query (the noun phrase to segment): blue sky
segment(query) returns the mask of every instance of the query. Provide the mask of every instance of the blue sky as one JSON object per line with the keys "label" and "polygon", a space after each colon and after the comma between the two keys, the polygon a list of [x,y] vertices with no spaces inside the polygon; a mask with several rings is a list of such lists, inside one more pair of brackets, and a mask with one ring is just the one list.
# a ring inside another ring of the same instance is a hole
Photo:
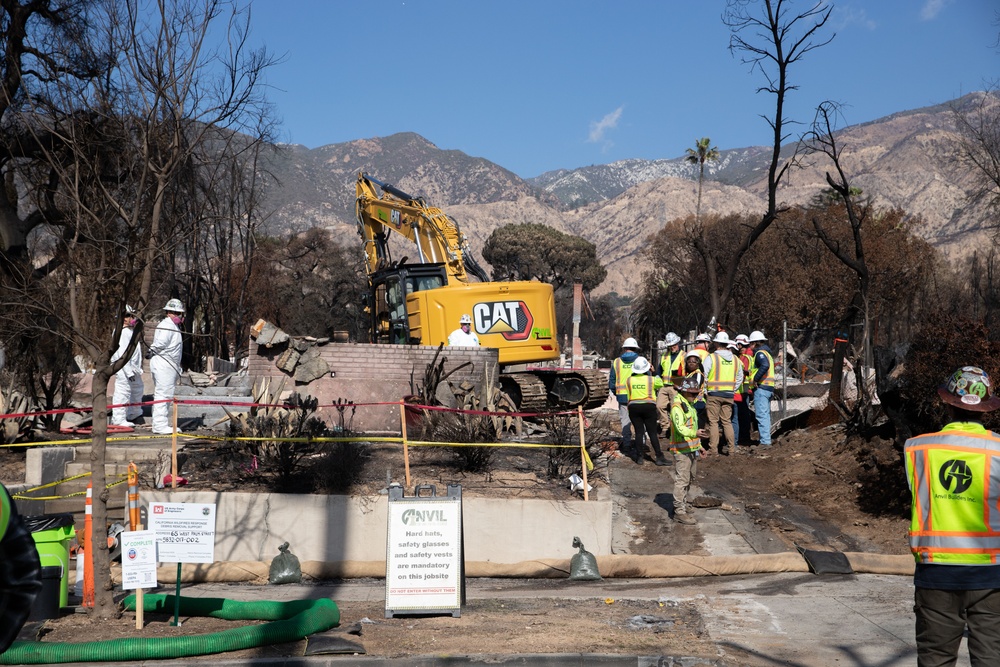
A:
{"label": "blue sky", "polygon": [[[574,168],[629,158],[675,158],[705,135],[721,149],[770,144],[769,129],[760,115],[773,113],[773,96],[755,91],[765,80],[728,51],[730,32],[721,20],[725,0],[257,0],[252,3],[252,43],[265,46],[283,61],[268,73],[269,94],[283,123],[279,139],[314,147],[412,130],[442,149],[455,149],[496,163],[525,178],[558,168]],[[805,130],[818,103],[830,99],[844,104],[845,125],[866,122],[892,113],[948,101],[1000,78],[997,0],[852,0],[836,2],[828,33],[837,32],[832,43],[809,54],[788,72],[799,89],[790,94],[788,118],[804,122],[792,132]],[[812,7],[812,0],[796,0],[792,8]]]}

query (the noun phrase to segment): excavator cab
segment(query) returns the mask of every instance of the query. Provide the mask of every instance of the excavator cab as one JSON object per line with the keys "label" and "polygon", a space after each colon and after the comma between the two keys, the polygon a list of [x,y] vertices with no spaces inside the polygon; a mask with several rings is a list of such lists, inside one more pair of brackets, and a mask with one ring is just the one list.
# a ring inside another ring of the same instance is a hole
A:
{"label": "excavator cab", "polygon": [[445,264],[422,264],[409,266],[404,264],[396,267],[379,271],[372,276],[371,285],[372,295],[369,306],[372,316],[372,343],[397,344],[420,344],[420,338],[411,336],[409,319],[406,304],[406,297],[414,292],[440,288],[448,282]]}

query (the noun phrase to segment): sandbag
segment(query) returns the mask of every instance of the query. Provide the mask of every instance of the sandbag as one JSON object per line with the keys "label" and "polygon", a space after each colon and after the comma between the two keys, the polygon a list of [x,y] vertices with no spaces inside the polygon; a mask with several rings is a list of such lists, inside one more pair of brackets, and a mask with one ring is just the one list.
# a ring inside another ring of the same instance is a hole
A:
{"label": "sandbag", "polygon": [[570,565],[570,572],[569,579],[578,581],[597,580],[602,579],[595,556],[591,553],[586,551],[582,542],[578,537],[574,537],[573,546],[578,548],[578,553],[572,557]]}
{"label": "sandbag", "polygon": [[292,583],[300,583],[302,578],[302,572],[299,560],[296,556],[289,551],[289,543],[285,542],[279,546],[279,555],[274,558],[270,565],[269,572],[268,583],[278,585]]}

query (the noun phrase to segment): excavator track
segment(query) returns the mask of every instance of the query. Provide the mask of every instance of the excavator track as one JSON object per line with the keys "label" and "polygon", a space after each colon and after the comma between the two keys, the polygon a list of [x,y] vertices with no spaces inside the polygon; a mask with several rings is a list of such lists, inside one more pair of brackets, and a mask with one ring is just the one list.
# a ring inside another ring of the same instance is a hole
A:
{"label": "excavator track", "polygon": [[527,372],[509,373],[501,374],[500,379],[503,391],[507,393],[517,407],[517,412],[532,412],[541,413],[549,411],[546,386],[540,379]]}
{"label": "excavator track", "polygon": [[501,383],[504,390],[512,399],[520,412],[551,412],[575,408],[580,405],[587,410],[603,406],[608,398],[607,376],[598,369],[536,369],[514,373],[501,374]]}

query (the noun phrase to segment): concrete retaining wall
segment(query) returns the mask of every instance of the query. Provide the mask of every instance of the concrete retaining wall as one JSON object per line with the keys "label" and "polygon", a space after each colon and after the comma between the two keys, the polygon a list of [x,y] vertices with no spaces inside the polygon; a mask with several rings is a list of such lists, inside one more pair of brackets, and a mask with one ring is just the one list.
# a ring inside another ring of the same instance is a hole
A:
{"label": "concrete retaining wall", "polygon": [[[290,543],[292,552],[301,560],[334,561],[378,561],[386,559],[387,496],[347,497],[341,496],[192,492],[166,489],[142,492],[141,503],[146,508],[150,502],[214,503],[217,507],[215,561],[269,560],[278,554],[277,546],[286,541]],[[466,560],[510,563],[543,558],[569,558],[577,551],[572,546],[573,536],[579,536],[588,550],[596,555],[610,555],[611,549],[612,503],[607,488],[594,489],[588,502],[577,499],[562,501],[528,499],[463,498],[463,511]]]}
{"label": "concrete retaining wall", "polygon": [[[291,375],[275,366],[275,361],[285,349],[285,345],[264,348],[251,341],[247,372],[255,382],[261,378],[285,381],[284,388],[317,397],[321,405],[335,402],[339,399],[360,403],[395,403],[411,393],[411,374],[415,385],[419,386],[428,366],[434,359],[438,348],[430,346],[387,345],[342,343],[328,343],[317,347],[321,358],[328,364],[331,373],[305,384],[296,384]],[[467,380],[478,388],[482,385],[484,373],[488,368],[493,378],[497,377],[497,350],[490,348],[445,348],[438,360],[445,359],[444,372],[449,372],[469,361],[471,365],[451,375],[448,380],[457,384]],[[395,406],[358,407],[349,426],[355,430],[372,431],[400,431],[399,409]],[[336,409],[321,409],[317,415],[335,427],[341,423]],[[344,418],[352,418],[348,409]]]}

